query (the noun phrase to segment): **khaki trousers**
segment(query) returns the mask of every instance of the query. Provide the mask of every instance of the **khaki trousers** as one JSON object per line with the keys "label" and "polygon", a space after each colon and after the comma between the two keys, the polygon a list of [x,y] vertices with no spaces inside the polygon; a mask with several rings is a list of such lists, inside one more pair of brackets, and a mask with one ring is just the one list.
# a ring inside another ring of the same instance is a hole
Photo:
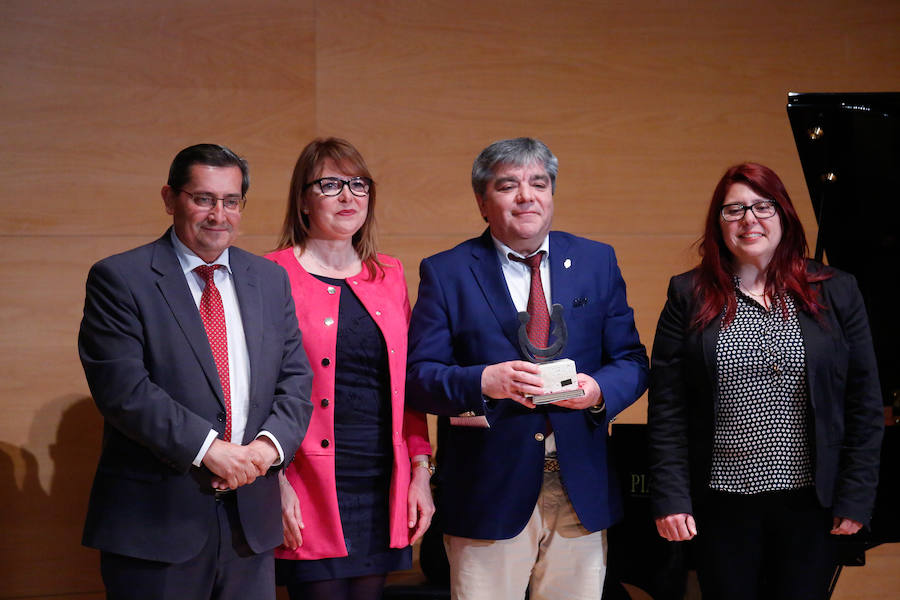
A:
{"label": "khaki trousers", "polygon": [[606,571],[606,530],[591,533],[581,525],[561,483],[558,472],[545,472],[543,484],[534,512],[522,532],[513,538],[504,540],[483,540],[444,535],[444,541],[450,565],[451,595],[452,600],[521,600],[530,586],[530,600],[600,600]]}

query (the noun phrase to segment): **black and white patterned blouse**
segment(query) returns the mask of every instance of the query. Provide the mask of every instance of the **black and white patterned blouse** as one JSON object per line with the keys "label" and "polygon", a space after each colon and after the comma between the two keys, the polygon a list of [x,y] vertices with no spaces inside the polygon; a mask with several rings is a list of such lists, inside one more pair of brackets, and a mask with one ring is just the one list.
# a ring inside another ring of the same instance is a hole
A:
{"label": "black and white patterned blouse", "polygon": [[[779,295],[768,310],[739,290],[739,281],[735,280],[738,307],[734,320],[719,333],[716,350],[719,396],[715,425],[710,487],[717,490],[745,494],[800,488],[813,485],[813,471],[808,433],[808,397],[803,340],[793,299]],[[787,307],[788,318],[784,319],[781,302]]]}

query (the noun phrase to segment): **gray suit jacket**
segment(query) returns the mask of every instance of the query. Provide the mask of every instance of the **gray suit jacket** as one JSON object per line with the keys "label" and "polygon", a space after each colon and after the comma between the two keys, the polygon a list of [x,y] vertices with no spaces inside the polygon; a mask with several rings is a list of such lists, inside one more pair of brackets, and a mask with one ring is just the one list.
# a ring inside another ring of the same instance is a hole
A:
{"label": "gray suit jacket", "polygon": [[[149,560],[180,562],[195,556],[204,545],[216,514],[210,471],[191,465],[210,429],[224,430],[224,399],[208,339],[167,231],[158,241],[97,262],[88,275],[84,313],[79,336],[79,352],[91,392],[104,420],[103,448],[91,493],[83,544],[106,551]],[[249,352],[251,377],[248,419],[243,444],[253,440],[262,429],[277,437],[288,463],[304,436],[312,409],[309,397],[312,375],[303,349],[286,272],[276,264],[232,246],[229,257]],[[255,552],[267,551],[281,543],[282,535],[277,470],[237,490],[237,504],[247,541]]]}

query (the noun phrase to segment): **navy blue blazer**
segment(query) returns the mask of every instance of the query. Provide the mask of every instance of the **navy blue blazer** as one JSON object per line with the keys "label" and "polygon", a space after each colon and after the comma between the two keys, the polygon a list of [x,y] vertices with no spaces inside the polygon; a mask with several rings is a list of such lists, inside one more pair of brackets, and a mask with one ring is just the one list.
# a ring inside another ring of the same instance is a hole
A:
{"label": "navy blue blazer", "polygon": [[562,304],[570,338],[562,357],[574,359],[579,371],[591,375],[599,385],[606,403],[605,415],[547,405],[531,411],[510,399],[490,400],[481,396],[481,371],[488,365],[524,358],[519,350],[517,313],[505,283],[497,252],[488,233],[421,261],[419,294],[411,319],[406,402],[414,409],[450,417],[469,411],[487,416],[490,429],[450,426],[439,440],[440,508],[446,534],[481,539],[509,539],[522,531],[533,511],[542,484],[544,448],[542,438],[548,416],[555,432],[563,484],[584,527],[593,532],[609,527],[622,515],[621,499],[607,455],[607,423],[635,400],[645,391],[649,365],[645,348],[640,342],[613,249],[607,245],[560,232],[550,232],[549,251],[552,302]]}
{"label": "navy blue blazer", "polygon": [[[79,352],[91,393],[104,419],[103,447],[92,488],[83,539],[85,545],[109,552],[150,560],[179,563],[198,554],[215,524],[216,512],[210,470],[191,465],[210,430],[224,431],[224,398],[205,329],[167,232],[157,241],[98,262],[88,274],[84,313],[78,340]],[[262,429],[270,432],[279,440],[288,463],[304,436],[312,408],[309,399],[312,374],[303,349],[287,276],[282,267],[232,246],[229,258],[249,353],[251,375],[248,419],[243,443],[251,442]],[[241,522],[250,548],[259,553],[281,544],[282,531],[277,471],[236,490]]]}
{"label": "navy blue blazer", "polygon": [[[874,506],[883,429],[882,401],[875,357],[863,299],[853,275],[809,261],[810,270],[828,269],[832,277],[814,285],[825,308],[817,318],[798,310],[798,320],[804,343],[816,493],[822,507],[832,507],[833,515],[868,524]],[[694,280],[695,270],[671,278],[667,302],[660,316],[653,347],[648,419],[652,508],[655,517],[684,513],[693,514],[695,502],[703,498],[708,490],[718,392],[716,346],[722,319],[716,319],[701,331],[689,325],[698,309]]]}

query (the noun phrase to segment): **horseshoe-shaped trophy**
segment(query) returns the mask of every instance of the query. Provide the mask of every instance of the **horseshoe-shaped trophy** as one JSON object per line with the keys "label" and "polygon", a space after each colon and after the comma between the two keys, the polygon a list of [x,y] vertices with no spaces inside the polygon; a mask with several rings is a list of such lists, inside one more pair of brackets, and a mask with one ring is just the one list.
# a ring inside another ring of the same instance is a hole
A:
{"label": "horseshoe-shaped trophy", "polygon": [[552,306],[550,316],[554,341],[550,346],[543,348],[535,346],[528,337],[526,327],[531,317],[526,311],[518,312],[519,323],[518,338],[522,354],[527,360],[538,364],[545,394],[526,397],[535,404],[545,404],[585,395],[584,391],[578,387],[577,370],[574,360],[568,359],[557,359],[562,353],[568,341],[568,331],[563,315],[563,306],[555,302]]}

